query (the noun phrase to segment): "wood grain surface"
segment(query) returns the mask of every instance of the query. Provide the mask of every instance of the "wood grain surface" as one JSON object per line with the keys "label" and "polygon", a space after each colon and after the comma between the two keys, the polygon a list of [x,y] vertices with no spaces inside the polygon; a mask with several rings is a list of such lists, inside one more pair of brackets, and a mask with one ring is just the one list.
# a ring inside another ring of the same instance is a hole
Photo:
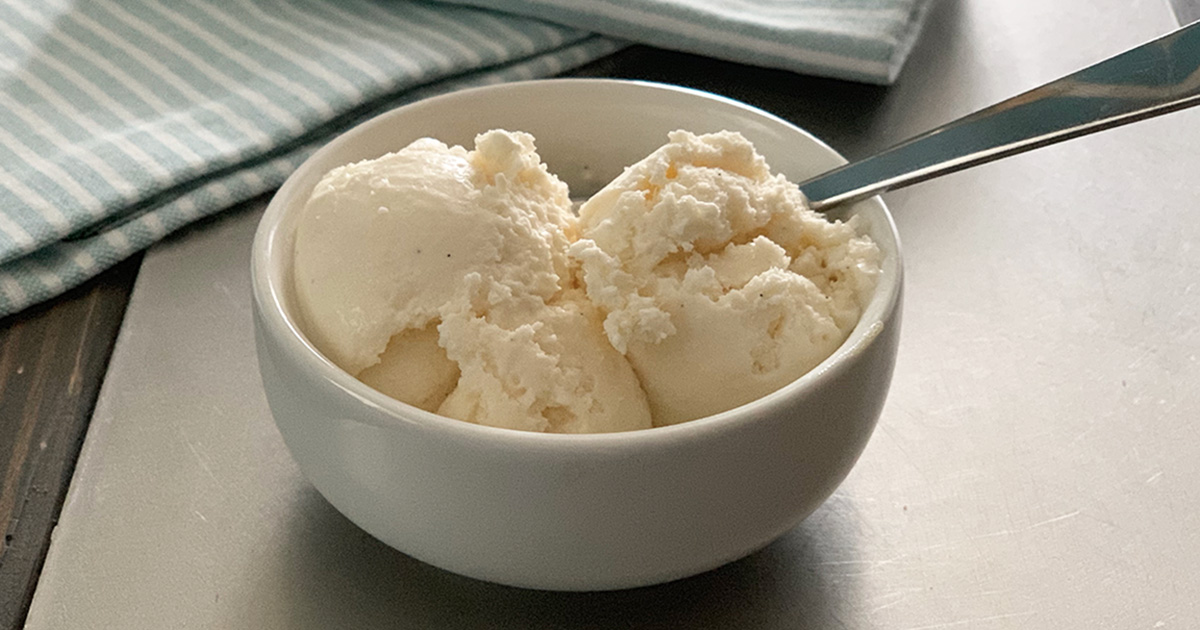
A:
{"label": "wood grain surface", "polygon": [[0,531],[5,535],[0,543],[0,628],[17,628],[22,624],[62,504],[142,256],[138,255],[74,290],[50,302],[0,320]]}

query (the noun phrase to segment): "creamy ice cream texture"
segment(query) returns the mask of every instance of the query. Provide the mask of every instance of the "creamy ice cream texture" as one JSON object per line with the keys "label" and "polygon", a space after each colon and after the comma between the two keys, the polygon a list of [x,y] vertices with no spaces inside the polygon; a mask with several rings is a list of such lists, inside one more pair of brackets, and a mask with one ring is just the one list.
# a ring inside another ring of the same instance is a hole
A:
{"label": "creamy ice cream texture", "polygon": [[395,153],[334,169],[317,184],[297,227],[294,255],[295,292],[305,334],[330,360],[375,389],[420,408],[470,422],[524,430],[576,433],[632,430],[682,422],[736,407],[785,386],[829,356],[850,332],[874,288],[881,257],[878,248],[851,223],[830,222],[808,209],[798,188],[770,170],[748,141],[735,132],[697,135],[677,130],[664,146],[630,168],[573,213],[568,190],[541,162],[530,135],[496,130],[477,136],[473,152],[424,138]]}
{"label": "creamy ice cream texture", "polygon": [[296,294],[307,336],[329,359],[370,386],[410,404],[459,419],[503,427],[538,431],[587,432],[628,430],[651,427],[647,401],[628,362],[604,339],[600,315],[575,288],[567,248],[577,235],[567,187],[545,169],[528,134],[493,131],[478,137],[474,152],[425,138],[384,157],[336,168],[317,184],[298,224],[294,253]]}
{"label": "creamy ice cream texture", "polygon": [[798,378],[830,355],[848,337],[873,289],[879,272],[880,253],[874,242],[856,233],[856,224],[831,222],[807,208],[801,191],[781,175],[772,175],[765,161],[741,135],[729,132],[699,136],[679,130],[669,135],[670,142],[630,168],[580,207],[581,238],[571,246],[571,255],[582,262],[582,274],[589,298],[606,314],[605,329],[609,341],[630,360],[647,394],[656,424],[672,424],[723,411],[763,396]]}

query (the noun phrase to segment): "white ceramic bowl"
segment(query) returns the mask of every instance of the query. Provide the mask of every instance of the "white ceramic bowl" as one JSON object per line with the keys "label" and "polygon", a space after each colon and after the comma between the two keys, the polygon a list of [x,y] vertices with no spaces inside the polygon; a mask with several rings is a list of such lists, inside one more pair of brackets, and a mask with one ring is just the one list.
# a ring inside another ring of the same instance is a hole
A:
{"label": "white ceramic bowl", "polygon": [[451,93],[396,109],[349,130],[314,155],[289,178],[270,203],[255,238],[252,265],[256,339],[262,379],[277,426],[304,474],[336,508],[373,536],[418,559],[467,576],[523,587],[563,590],[596,590],[642,586],[695,574],[745,556],[786,532],[823,502],[848,473],[867,442],[883,405],[893,369],[899,326],[902,267],[895,227],[878,197],[853,207],[885,254],[881,283],[861,320],[845,344],[816,369],[775,393],[727,412],[674,426],[627,433],[592,435],[546,435],[479,426],[437,416],[389,398],[364,385],[321,356],[296,325],[290,273],[293,234],[298,214],[318,179],[332,167],[399,149],[424,135],[469,147],[475,134],[497,127],[532,132],[545,162],[578,194],[587,194],[666,141],[667,132],[679,128],[700,132],[738,130],[755,144],[774,169],[796,181],[844,162],[836,152],[797,127],[752,107],[706,93],[657,84],[603,80],[550,80],[499,85]]}

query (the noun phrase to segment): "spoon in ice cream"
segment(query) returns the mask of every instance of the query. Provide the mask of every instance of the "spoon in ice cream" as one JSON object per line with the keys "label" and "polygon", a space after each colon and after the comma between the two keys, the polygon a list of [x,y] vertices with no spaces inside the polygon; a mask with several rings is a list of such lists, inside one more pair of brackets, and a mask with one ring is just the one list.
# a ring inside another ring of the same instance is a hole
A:
{"label": "spoon in ice cream", "polygon": [[825,173],[798,184],[814,210],[826,211],[836,206],[1044,146],[1200,104],[1200,21],[1072,74],[1006,100],[925,133],[868,158]]}

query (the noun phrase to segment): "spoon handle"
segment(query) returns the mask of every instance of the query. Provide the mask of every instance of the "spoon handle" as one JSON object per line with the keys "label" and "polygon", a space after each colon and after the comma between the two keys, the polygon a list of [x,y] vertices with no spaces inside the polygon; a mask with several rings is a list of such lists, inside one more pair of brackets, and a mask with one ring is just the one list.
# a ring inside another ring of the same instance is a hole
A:
{"label": "spoon handle", "polygon": [[825,173],[799,184],[814,210],[822,210],[1047,145],[1200,104],[1200,21],[1092,66],[969,115],[901,143],[874,156]]}

